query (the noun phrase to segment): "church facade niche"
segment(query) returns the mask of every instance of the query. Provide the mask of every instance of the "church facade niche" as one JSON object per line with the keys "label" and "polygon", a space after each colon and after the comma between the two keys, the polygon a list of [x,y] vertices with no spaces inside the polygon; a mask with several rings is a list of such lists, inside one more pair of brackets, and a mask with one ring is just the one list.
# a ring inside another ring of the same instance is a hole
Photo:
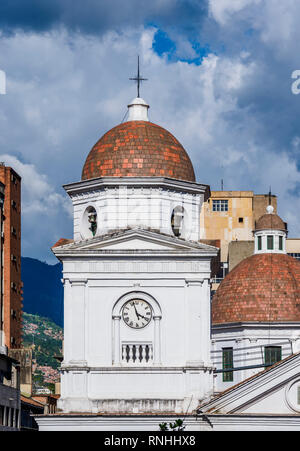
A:
{"label": "church facade niche", "polygon": [[177,206],[173,209],[171,217],[171,225],[173,233],[176,237],[187,237],[188,233],[188,229],[187,222],[188,224],[187,214],[182,206]]}
{"label": "church facade niche", "polygon": [[98,215],[96,209],[93,205],[88,205],[85,209],[83,214],[82,216],[80,228],[80,234],[83,239],[88,239],[93,237],[96,236],[98,227]]}

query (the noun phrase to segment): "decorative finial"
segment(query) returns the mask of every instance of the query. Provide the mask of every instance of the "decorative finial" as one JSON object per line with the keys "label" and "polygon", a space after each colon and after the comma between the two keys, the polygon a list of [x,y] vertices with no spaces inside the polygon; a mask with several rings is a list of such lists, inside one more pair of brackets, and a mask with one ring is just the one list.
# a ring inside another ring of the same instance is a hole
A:
{"label": "decorative finial", "polygon": [[138,58],[138,67],[137,76],[133,78],[129,78],[129,80],[132,80],[137,82],[137,98],[140,98],[140,85],[142,81],[147,81],[148,79],[142,77],[140,74],[139,55]]}

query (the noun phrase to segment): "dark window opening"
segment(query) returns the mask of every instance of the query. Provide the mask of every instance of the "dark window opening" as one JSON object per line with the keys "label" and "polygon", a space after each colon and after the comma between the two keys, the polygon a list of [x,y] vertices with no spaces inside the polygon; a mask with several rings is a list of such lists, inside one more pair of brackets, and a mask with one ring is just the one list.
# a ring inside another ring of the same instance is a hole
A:
{"label": "dark window opening", "polygon": [[279,346],[266,346],[264,349],[265,364],[268,365],[272,365],[282,360],[282,348]]}
{"label": "dark window opening", "polygon": [[[222,365],[223,365],[222,369],[224,370],[233,368],[233,348],[223,348],[222,351]],[[225,371],[227,372],[223,372],[223,382],[232,382],[233,380],[233,371]]]}
{"label": "dark window opening", "polygon": [[177,237],[181,237],[183,229],[184,221],[184,211],[183,207],[179,206],[176,206],[172,212],[171,219],[171,224],[172,230],[175,236]]}
{"label": "dark window opening", "polygon": [[271,235],[272,236],[268,235],[267,238],[267,249],[269,250],[273,250],[274,248],[274,237]]}
{"label": "dark window opening", "polygon": [[258,250],[261,250],[262,248],[262,237],[260,236],[258,236]]}

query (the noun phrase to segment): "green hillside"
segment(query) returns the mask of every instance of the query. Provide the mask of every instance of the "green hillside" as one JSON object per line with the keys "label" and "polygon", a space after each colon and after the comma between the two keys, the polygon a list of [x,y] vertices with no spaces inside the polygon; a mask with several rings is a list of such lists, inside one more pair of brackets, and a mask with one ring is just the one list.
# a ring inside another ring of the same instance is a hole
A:
{"label": "green hillside", "polygon": [[54,357],[62,355],[62,348],[63,332],[62,328],[48,319],[35,315],[30,314],[23,312],[23,346],[27,348],[32,348],[33,352],[33,372],[35,385],[41,387],[52,387],[54,383],[59,381],[59,374],[57,370],[60,364],[58,360]]}

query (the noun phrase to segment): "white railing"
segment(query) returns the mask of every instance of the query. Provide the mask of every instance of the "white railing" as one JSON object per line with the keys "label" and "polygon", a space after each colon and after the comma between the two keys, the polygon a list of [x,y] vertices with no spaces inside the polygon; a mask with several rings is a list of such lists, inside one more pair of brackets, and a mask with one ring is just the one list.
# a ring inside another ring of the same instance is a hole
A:
{"label": "white railing", "polygon": [[151,364],[153,363],[153,343],[122,343],[122,364],[140,365]]}

